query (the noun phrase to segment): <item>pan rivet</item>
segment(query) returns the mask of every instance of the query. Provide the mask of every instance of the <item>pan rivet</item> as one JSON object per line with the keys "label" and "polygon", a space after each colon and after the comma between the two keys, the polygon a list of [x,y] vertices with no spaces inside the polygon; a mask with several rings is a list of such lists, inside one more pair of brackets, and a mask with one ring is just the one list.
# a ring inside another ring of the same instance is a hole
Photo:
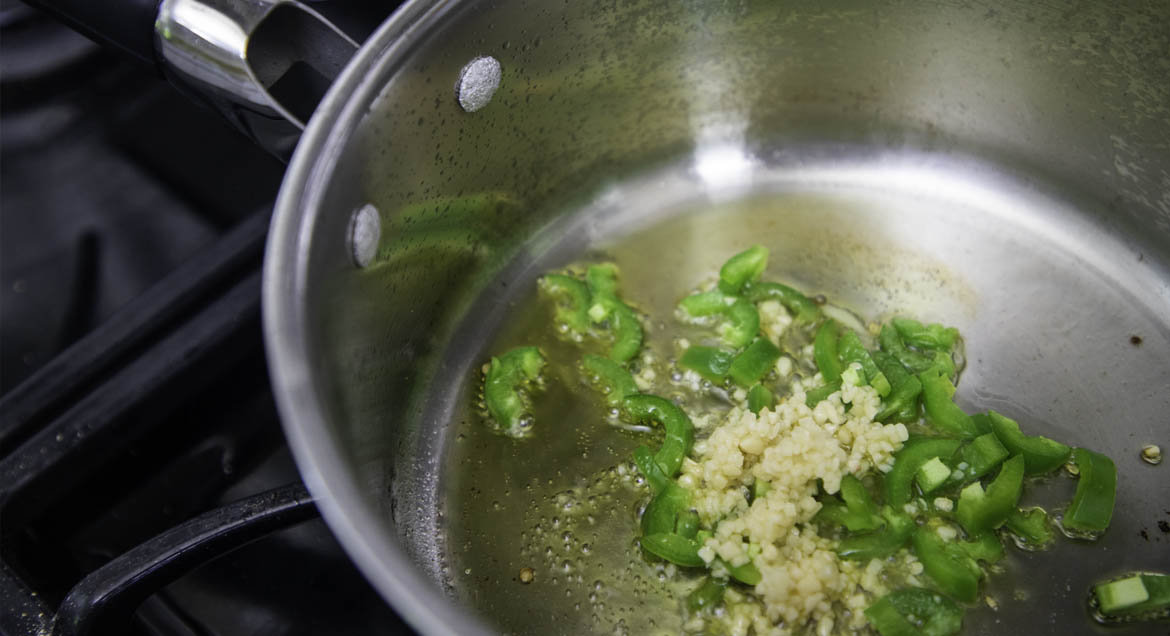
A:
{"label": "pan rivet", "polygon": [[489,56],[482,56],[473,59],[462,68],[456,87],[458,102],[466,112],[475,112],[488,104],[499,86],[501,78],[501,66],[498,60]]}
{"label": "pan rivet", "polygon": [[367,204],[353,213],[349,226],[348,239],[351,256],[357,266],[363,268],[372,263],[376,254],[381,232],[380,217],[376,208],[371,204]]}

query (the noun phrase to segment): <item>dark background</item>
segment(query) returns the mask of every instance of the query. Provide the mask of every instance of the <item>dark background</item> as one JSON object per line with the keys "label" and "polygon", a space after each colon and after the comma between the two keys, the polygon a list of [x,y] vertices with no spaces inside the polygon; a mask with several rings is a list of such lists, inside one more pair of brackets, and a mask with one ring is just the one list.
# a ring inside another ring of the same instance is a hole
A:
{"label": "dark background", "polygon": [[[5,492],[0,551],[6,566],[52,610],[82,577],[163,530],[243,497],[300,481],[280,429],[268,384],[259,321],[259,277],[264,230],[285,166],[161,79],[157,69],[79,36],[52,19],[15,0],[0,0],[0,406],[7,407],[0,472],[35,484],[22,499]],[[107,626],[112,634],[315,634],[403,632],[406,628],[363,579],[319,519],[281,531],[209,562],[148,598],[129,625]],[[100,327],[147,311],[147,297],[183,284],[202,290],[173,311],[180,317],[150,322],[150,331],[101,367],[62,364],[80,344],[100,350],[108,337]],[[60,367],[90,373],[85,383],[50,394],[37,417],[16,421],[18,386],[55,359]],[[314,3],[360,42],[393,9],[395,3],[349,1]],[[216,336],[157,373],[160,356],[203,325]],[[54,434],[74,454],[34,475],[37,443]],[[194,262],[218,263],[230,252],[231,267],[192,267]],[[18,609],[11,597],[2,597],[0,612],[11,615]],[[145,378],[135,367],[157,369]],[[85,410],[90,403],[118,405]]]}

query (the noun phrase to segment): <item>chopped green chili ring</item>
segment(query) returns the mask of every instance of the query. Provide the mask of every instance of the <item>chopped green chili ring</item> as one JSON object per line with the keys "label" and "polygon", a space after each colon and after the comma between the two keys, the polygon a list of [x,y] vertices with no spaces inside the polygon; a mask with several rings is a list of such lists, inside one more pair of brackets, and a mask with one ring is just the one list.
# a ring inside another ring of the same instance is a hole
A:
{"label": "chopped green chili ring", "polygon": [[751,561],[738,566],[726,565],[731,576],[736,580],[747,585],[752,586],[759,584],[762,579],[762,575],[757,566]]}
{"label": "chopped green chili ring", "polygon": [[586,271],[585,278],[588,289],[594,297],[604,297],[617,298],[617,266],[611,263],[603,263],[589,266]]}
{"label": "chopped green chili ring", "polygon": [[641,546],[648,552],[674,564],[686,567],[701,567],[705,565],[704,561],[698,556],[699,545],[697,541],[672,533],[660,533],[648,534],[640,538]]}
{"label": "chopped green chili ring", "polygon": [[767,300],[776,300],[792,314],[794,321],[805,324],[812,323],[819,319],[821,315],[821,309],[813,300],[789,286],[772,282],[756,282],[747,284],[743,291],[748,300],[754,303],[758,303]]}
{"label": "chopped green chili ring", "polygon": [[697,293],[686,297],[680,302],[680,306],[690,317],[705,317],[720,314],[736,299],[717,290],[712,291]]}
{"label": "chopped green chili ring", "polygon": [[760,321],[757,308],[751,303],[742,299],[738,299],[726,308],[723,313],[725,319],[719,328],[719,335],[725,343],[735,348],[743,347],[752,341],[758,334]]}
{"label": "chopped green chili ring", "polygon": [[864,610],[864,614],[872,627],[882,636],[920,636],[921,633],[916,626],[904,617],[887,598],[883,597]]}
{"label": "chopped green chili ring", "polygon": [[671,402],[660,397],[649,395],[634,395],[626,398],[623,403],[624,409],[630,417],[636,421],[643,422],[647,420],[657,421],[665,430],[665,437],[663,445],[655,456],[655,461],[662,469],[665,475],[672,477],[678,473],[683,459],[690,450],[693,443],[694,435],[693,425],[685,413]]}
{"label": "chopped green chili ring", "polygon": [[682,368],[694,371],[702,378],[718,385],[722,385],[725,380],[731,365],[735,357],[733,353],[715,347],[699,346],[692,346],[685,351],[679,360],[679,364]]}
{"label": "chopped green chili ring", "polygon": [[935,592],[920,588],[909,587],[897,590],[884,597],[903,616],[913,616],[920,625],[915,633],[924,636],[952,636],[961,630],[963,613],[963,609],[951,600]]}
{"label": "chopped green chili ring", "polygon": [[519,390],[526,384],[537,379],[546,362],[537,348],[533,346],[525,346],[513,349],[498,357],[493,357],[485,375],[484,394],[484,403],[491,416],[508,435],[518,435],[523,432],[522,421],[529,409],[527,397]]}
{"label": "chopped green chili ring", "polygon": [[719,289],[728,294],[737,294],[748,283],[757,280],[767,266],[768,250],[760,245],[755,245],[733,256],[724,263],[720,270]]}
{"label": "chopped green chili ring", "polygon": [[556,319],[567,325],[569,329],[577,333],[584,333],[589,329],[590,323],[589,310],[591,303],[591,295],[585,283],[571,276],[556,274],[548,274],[540,279],[540,288],[556,301],[555,311]]}
{"label": "chopped green chili ring", "polygon": [[1026,475],[1039,475],[1048,473],[1065,464],[1071,452],[1070,447],[1042,436],[1028,436],[1023,434],[1017,422],[994,411],[989,411],[988,416],[993,432],[1005,448],[1013,454],[1023,455],[1026,466]]}
{"label": "chopped green chili ring", "polygon": [[925,572],[935,583],[942,592],[960,601],[967,602],[974,602],[978,595],[979,576],[971,570],[969,566],[946,551],[944,543],[933,528],[923,525],[913,535],[914,552],[923,565]]}
{"label": "chopped green chili ring", "polygon": [[910,501],[912,493],[912,484],[919,469],[932,458],[950,458],[959,447],[961,441],[950,439],[924,438],[915,438],[908,441],[894,457],[894,462],[890,470],[885,476],[883,481],[886,503],[898,509]]}
{"label": "chopped green chili ring", "polygon": [[617,267],[609,263],[588,266],[585,276],[587,286],[591,296],[591,304],[587,313],[590,319],[596,324],[609,320],[614,337],[609,356],[613,361],[626,362],[636,355],[643,343],[643,329],[635,311],[617,297]]}
{"label": "chopped green chili ring", "polygon": [[867,383],[875,389],[880,396],[884,397],[889,394],[892,388],[891,383],[878,367],[869,351],[865,349],[857,333],[850,329],[845,329],[839,340],[839,349],[840,357],[846,366],[855,362],[860,364],[865,375]]}
{"label": "chopped green chili ring", "polygon": [[742,352],[733,359],[728,369],[727,374],[737,385],[746,388],[756,383],[771,370],[781,355],[781,351],[768,338],[757,338]]}
{"label": "chopped green chili ring", "polygon": [[879,334],[879,343],[881,350],[895,357],[905,368],[914,373],[920,373],[930,368],[934,362],[933,357],[909,349],[902,340],[896,329],[888,324],[883,326]]}
{"label": "chopped green chili ring", "polygon": [[610,351],[610,358],[619,362],[625,362],[633,358],[641,348],[643,341],[643,332],[641,324],[632,308],[619,301],[613,306],[611,319],[614,338]]}
{"label": "chopped green chili ring", "polygon": [[699,517],[696,511],[687,509],[679,513],[676,523],[675,533],[687,538],[694,538],[699,528]]}
{"label": "chopped green chili ring", "polygon": [[806,391],[806,405],[811,408],[815,407],[819,403],[841,389],[842,383],[840,379],[812,389]]}
{"label": "chopped green chili ring", "polygon": [[924,325],[916,320],[899,317],[894,317],[891,322],[903,342],[920,349],[935,349],[948,351],[953,348],[959,337],[958,329],[937,324]]}
{"label": "chopped green chili ring", "polygon": [[704,609],[718,606],[722,602],[727,585],[727,581],[711,577],[707,577],[702,584],[688,595],[687,602],[687,607],[690,612],[698,612]]}
{"label": "chopped green chili ring", "polygon": [[670,480],[654,460],[653,454],[646,445],[641,445],[634,449],[634,457],[635,463],[655,494],[660,493],[668,487]]}
{"label": "chopped green chili ring", "polygon": [[1027,509],[1018,509],[1009,514],[1003,525],[1012,533],[1023,540],[1027,546],[1040,547],[1047,545],[1053,540],[1055,535],[1048,522],[1048,514],[1044,509],[1037,507]]}
{"label": "chopped green chili ring", "polygon": [[898,422],[908,423],[918,420],[919,402],[922,386],[917,377],[910,374],[896,358],[882,351],[875,351],[871,354],[879,368],[889,381],[892,387],[890,393],[883,400],[883,408],[875,416],[875,420],[884,422],[891,419]]}
{"label": "chopped green chili ring", "polygon": [[1078,484],[1072,502],[1063,517],[1063,526],[1070,530],[1087,533],[1099,533],[1106,530],[1111,520],[1116,496],[1116,468],[1113,461],[1107,456],[1082,448],[1077,448],[1072,451],[1072,461],[1079,470]]}
{"label": "chopped green chili ring", "polygon": [[1093,591],[1098,603],[1098,608],[1102,614],[1115,617],[1156,618],[1165,617],[1164,611],[1170,610],[1170,575],[1158,573],[1140,573],[1093,586]]}
{"label": "chopped green chili ring", "polygon": [[885,527],[868,534],[847,537],[841,541],[836,551],[839,557],[846,560],[868,561],[875,558],[885,558],[897,551],[905,545],[917,527],[912,518],[885,505],[881,511],[881,516],[885,521]]}
{"label": "chopped green chili ring", "polygon": [[609,359],[591,354],[585,354],[582,359],[582,366],[591,376],[590,381],[600,386],[607,402],[611,405],[618,405],[628,396],[637,394],[639,390],[632,376],[625,367]]}
{"label": "chopped green chili ring", "polygon": [[825,320],[817,330],[814,340],[814,359],[819,370],[826,383],[836,382],[840,380],[845,367],[840,360],[838,351],[839,331],[839,324],[831,318]]}
{"label": "chopped green chili ring", "polygon": [[966,463],[967,467],[963,471],[965,481],[977,479],[989,473],[1012,454],[1006,449],[994,433],[986,433],[975,438],[961,449],[959,455],[960,461]]}
{"label": "chopped green chili ring", "polygon": [[775,404],[775,399],[772,391],[760,384],[756,384],[748,390],[748,407],[751,412],[758,414],[765,409],[771,409]]}
{"label": "chopped green chili ring", "polygon": [[976,482],[961,490],[956,510],[956,518],[969,534],[976,535],[999,527],[1016,508],[1022,489],[1025,466],[1023,457],[1018,455],[1004,462],[998,474],[985,491],[980,483]]}
{"label": "chopped green chili ring", "polygon": [[674,533],[677,527],[679,516],[685,511],[689,509],[691,499],[688,491],[673,482],[668,482],[664,489],[652,498],[643,512],[640,525],[644,535],[664,533]]}
{"label": "chopped green chili ring", "polygon": [[966,439],[978,436],[980,431],[974,422],[953,400],[955,388],[948,377],[932,373],[923,373],[918,376],[922,386],[922,396],[924,407],[928,420],[941,432]]}

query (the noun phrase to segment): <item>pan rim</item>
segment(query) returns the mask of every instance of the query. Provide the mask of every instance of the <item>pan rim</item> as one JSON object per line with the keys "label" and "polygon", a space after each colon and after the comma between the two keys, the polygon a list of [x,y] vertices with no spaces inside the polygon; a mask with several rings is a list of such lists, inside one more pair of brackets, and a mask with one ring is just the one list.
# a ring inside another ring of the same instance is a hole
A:
{"label": "pan rim", "polygon": [[405,552],[394,541],[384,540],[385,524],[364,501],[364,495],[336,437],[330,433],[315,374],[319,372],[311,362],[305,295],[308,279],[308,255],[311,236],[332,171],[363,116],[385,86],[385,80],[460,2],[456,0],[408,0],[365,42],[329,90],[312,117],[289,164],[273,211],[263,265],[262,313],[266,353],[281,423],[299,470],[325,521],[352,561],[379,593],[415,630],[429,634],[491,632],[420,573]]}

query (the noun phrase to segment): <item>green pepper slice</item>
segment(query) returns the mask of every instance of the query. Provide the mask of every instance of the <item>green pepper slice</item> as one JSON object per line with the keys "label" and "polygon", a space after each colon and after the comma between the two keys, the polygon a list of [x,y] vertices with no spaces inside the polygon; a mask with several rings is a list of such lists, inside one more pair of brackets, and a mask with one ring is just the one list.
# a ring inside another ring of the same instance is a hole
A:
{"label": "green pepper slice", "polygon": [[635,356],[642,346],[644,336],[641,324],[635,311],[617,297],[617,267],[609,262],[588,267],[585,276],[588,289],[591,295],[591,304],[587,314],[593,322],[600,323],[608,319],[614,335],[609,357],[617,362],[626,362]]}
{"label": "green pepper slice", "polygon": [[990,472],[1008,458],[1011,454],[994,433],[986,433],[975,438],[960,450],[960,460],[968,465],[964,472],[965,482],[980,478]]}
{"label": "green pepper slice", "polygon": [[834,393],[842,389],[842,380],[837,380],[821,386],[810,389],[806,392],[806,405],[811,408],[815,407],[819,403]]}
{"label": "green pepper slice", "polygon": [[876,517],[878,513],[878,508],[872,497],[858,477],[851,473],[847,473],[841,480],[840,489],[841,496],[850,512],[857,515]]}
{"label": "green pepper slice", "polygon": [[704,580],[702,584],[688,595],[687,602],[687,607],[690,612],[698,612],[706,608],[711,608],[717,606],[723,601],[723,597],[727,586],[727,582],[713,577],[709,577]]}
{"label": "green pepper slice", "polygon": [[1103,615],[1115,617],[1127,617],[1131,619],[1150,619],[1165,618],[1170,607],[1170,575],[1158,573],[1141,573],[1095,585],[1092,591],[1098,602],[1098,607]]}
{"label": "green pepper slice", "polygon": [[513,436],[519,436],[524,434],[523,420],[529,409],[528,397],[520,391],[522,387],[538,378],[546,360],[535,346],[526,346],[513,349],[498,357],[493,357],[485,375],[484,394],[484,403],[489,413],[506,434]]}
{"label": "green pepper slice", "polygon": [[775,399],[772,391],[760,384],[756,384],[748,390],[748,407],[751,412],[758,414],[765,409],[771,409],[775,404]]}
{"label": "green pepper slice", "polygon": [[704,561],[697,555],[701,545],[695,540],[672,533],[659,533],[643,535],[640,540],[640,544],[646,551],[670,562],[685,567],[701,567],[705,565]]}
{"label": "green pepper slice", "polygon": [[920,625],[917,632],[924,636],[952,636],[961,630],[963,613],[963,609],[952,601],[935,592],[919,588],[910,587],[897,590],[884,597],[901,615],[914,617]]}
{"label": "green pepper slice", "polygon": [[874,530],[881,526],[882,520],[876,515],[851,511],[844,503],[834,497],[826,497],[821,500],[822,507],[813,518],[816,522],[828,524],[834,526],[843,526],[851,532],[860,532]]}
{"label": "green pepper slice", "polygon": [[985,491],[980,483],[976,482],[961,490],[956,510],[956,518],[969,534],[974,535],[999,527],[1015,509],[1021,493],[1025,467],[1023,456],[1016,455],[1003,463],[999,473]]}
{"label": "green pepper slice", "polygon": [[655,456],[655,461],[669,478],[678,473],[683,459],[690,450],[693,443],[694,435],[693,425],[684,412],[668,400],[652,395],[637,395],[627,397],[623,402],[624,409],[634,421],[644,422],[648,420],[658,422],[665,430],[665,438],[662,446]]}
{"label": "green pepper slice", "polygon": [[869,623],[882,636],[921,636],[921,631],[896,609],[887,597],[882,597],[863,611]]}
{"label": "green pepper slice", "polygon": [[959,447],[961,441],[950,439],[926,438],[915,438],[908,441],[894,457],[894,462],[890,470],[884,477],[885,502],[899,510],[911,499],[913,480],[923,464],[936,457],[943,458],[950,458]]}
{"label": "green pepper slice", "polygon": [[667,533],[674,533],[677,527],[679,517],[690,505],[690,492],[673,482],[669,480],[661,492],[654,496],[643,511],[640,524],[644,535]]}
{"label": "green pepper slice", "polygon": [[967,565],[946,550],[944,542],[930,526],[922,526],[913,535],[914,552],[922,563],[925,572],[935,583],[943,593],[963,602],[974,602],[978,596],[979,576]]}
{"label": "green pepper slice", "polygon": [[980,433],[975,423],[952,399],[956,388],[948,377],[933,373],[923,373],[918,376],[922,386],[922,396],[924,407],[928,420],[943,433],[967,439],[976,437]]}
{"label": "green pepper slice", "polygon": [[961,555],[976,561],[981,561],[991,564],[998,562],[1004,555],[1003,545],[998,536],[993,532],[986,532],[971,540],[965,541],[958,541],[946,544],[946,548],[951,550],[953,554]]}
{"label": "green pepper slice", "polygon": [[752,561],[748,561],[743,564],[738,566],[733,566],[729,564],[725,564],[729,572],[734,579],[746,585],[753,586],[757,585],[762,579],[762,574],[757,567]]}
{"label": "green pepper slice", "polygon": [[1047,511],[1036,506],[1028,509],[1018,509],[1009,514],[1003,525],[1012,533],[1024,541],[1026,546],[1038,549],[1050,543],[1054,538],[1054,531],[1049,527]]}
{"label": "green pepper slice", "polygon": [[916,376],[910,374],[902,364],[890,354],[880,351],[875,351],[870,354],[891,385],[891,391],[883,400],[883,408],[875,416],[875,420],[883,422],[890,420],[906,423],[917,421],[919,409],[919,397],[921,393],[922,385]]}
{"label": "green pepper slice", "polygon": [[1068,460],[1071,450],[1068,446],[1042,436],[1027,436],[1022,433],[1017,422],[994,411],[989,411],[988,415],[992,430],[1003,446],[1013,454],[1023,455],[1025,462],[1027,475],[1038,475],[1050,472],[1060,467]]}
{"label": "green pepper slice", "polygon": [[734,358],[729,366],[727,373],[737,385],[746,388],[756,383],[770,371],[780,357],[782,352],[768,338],[757,338],[742,352]]}
{"label": "green pepper slice", "polygon": [[735,357],[733,353],[713,347],[695,345],[688,348],[680,358],[679,364],[682,368],[694,371],[701,377],[717,385],[722,385]]}
{"label": "green pepper slice", "polygon": [[698,293],[685,297],[680,303],[680,307],[689,315],[693,317],[702,317],[720,314],[736,299],[717,290]]}
{"label": "green pepper slice", "polygon": [[617,406],[628,396],[637,394],[639,390],[632,376],[626,368],[611,360],[603,357],[591,354],[585,354],[582,359],[582,366],[586,372],[590,374],[590,381],[600,387],[608,404]]}
{"label": "green pepper slice", "polygon": [[1065,528],[1077,532],[1094,534],[1104,532],[1110,523],[1116,498],[1116,468],[1114,462],[1107,456],[1082,448],[1077,448],[1072,451],[1072,461],[1079,470],[1078,484],[1072,502],[1064,515],[1062,523]]}
{"label": "green pepper slice", "polygon": [[754,281],[760,277],[767,265],[768,250],[760,245],[755,245],[733,256],[724,263],[720,270],[719,289],[727,294],[738,294],[745,284]]}
{"label": "green pepper slice", "polygon": [[895,357],[905,368],[914,373],[920,373],[930,368],[934,362],[934,358],[908,348],[894,326],[887,324],[882,327],[879,336],[879,345],[881,350]]}
{"label": "green pepper slice", "polygon": [[865,349],[857,333],[850,329],[845,329],[839,338],[839,348],[840,358],[846,366],[855,362],[860,364],[865,375],[867,383],[875,389],[880,396],[884,397],[889,394],[892,388],[890,382],[878,367],[869,351]]}
{"label": "green pepper slice", "polygon": [[726,308],[723,314],[725,319],[719,328],[720,336],[725,343],[734,348],[740,348],[751,342],[759,332],[760,321],[757,308],[751,303],[742,299],[738,299]]}
{"label": "green pepper slice", "polygon": [[699,517],[697,512],[693,510],[684,510],[680,512],[676,521],[675,533],[687,538],[694,538],[698,532],[699,526]]}
{"label": "green pepper slice", "polygon": [[883,558],[887,557],[906,545],[917,526],[912,518],[885,505],[880,513],[886,524],[884,528],[868,534],[847,537],[841,541],[836,551],[839,557],[846,560],[868,561],[875,558]]}
{"label": "green pepper slice", "polygon": [[776,300],[791,313],[795,322],[806,324],[812,323],[819,319],[821,314],[821,309],[813,300],[789,286],[772,282],[756,282],[747,284],[743,291],[748,300],[754,303],[758,303],[767,300]]}
{"label": "green pepper slice", "polygon": [[617,298],[617,276],[618,270],[617,266],[611,263],[602,263],[589,266],[586,271],[585,281],[590,292],[596,298],[606,297]]}
{"label": "green pepper slice", "polygon": [[839,331],[839,324],[831,318],[825,320],[817,330],[814,340],[814,360],[826,384],[840,381],[844,366],[840,360],[838,351]]}
{"label": "green pepper slice", "polygon": [[911,319],[899,317],[894,317],[891,322],[898,334],[905,343],[921,349],[935,349],[948,351],[953,348],[959,337],[958,329],[937,324],[924,325],[918,321]]}
{"label": "green pepper slice", "polygon": [[610,358],[619,362],[625,362],[633,358],[641,348],[643,341],[643,332],[641,324],[635,312],[627,305],[619,301],[613,306],[611,320],[614,333],[614,339],[610,351]]}
{"label": "green pepper slice", "polygon": [[660,493],[668,487],[670,480],[655,461],[653,454],[646,445],[641,445],[634,449],[634,457],[635,463],[655,494]]}

